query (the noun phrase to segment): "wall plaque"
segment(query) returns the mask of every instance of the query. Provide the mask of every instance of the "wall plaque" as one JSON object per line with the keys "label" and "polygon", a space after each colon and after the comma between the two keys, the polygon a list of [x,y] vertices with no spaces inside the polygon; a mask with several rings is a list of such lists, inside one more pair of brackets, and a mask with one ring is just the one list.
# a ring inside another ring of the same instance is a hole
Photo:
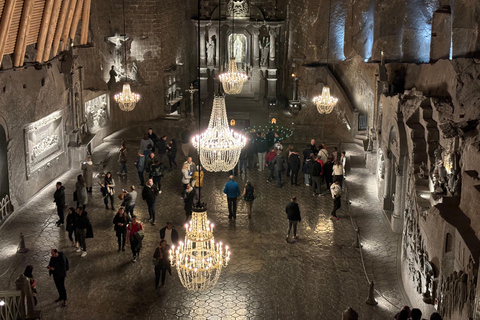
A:
{"label": "wall plaque", "polygon": [[107,94],[102,95],[97,97],[93,99],[86,102],[85,105],[85,113],[87,117],[87,123],[90,133],[96,133],[108,125],[109,102],[109,98]]}
{"label": "wall plaque", "polygon": [[24,130],[25,131],[26,165],[27,179],[34,173],[65,152],[64,139],[64,129],[63,110],[60,110],[26,126]]}

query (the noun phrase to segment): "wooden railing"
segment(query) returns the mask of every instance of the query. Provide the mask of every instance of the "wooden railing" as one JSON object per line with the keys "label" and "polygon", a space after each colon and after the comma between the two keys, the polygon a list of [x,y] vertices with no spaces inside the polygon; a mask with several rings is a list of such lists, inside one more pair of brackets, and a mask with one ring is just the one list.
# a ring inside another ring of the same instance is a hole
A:
{"label": "wooden railing", "polygon": [[0,320],[10,320],[25,319],[25,308],[24,303],[22,303],[21,295],[21,291],[0,291]]}

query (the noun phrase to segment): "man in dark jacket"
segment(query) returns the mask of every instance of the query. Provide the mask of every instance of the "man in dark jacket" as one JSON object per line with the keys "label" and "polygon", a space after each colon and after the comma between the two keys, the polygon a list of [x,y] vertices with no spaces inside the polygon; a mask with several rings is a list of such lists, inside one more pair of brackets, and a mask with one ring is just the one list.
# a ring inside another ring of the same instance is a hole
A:
{"label": "man in dark jacket", "polygon": [[329,157],[323,167],[323,176],[325,180],[326,187],[326,191],[330,190],[330,187],[332,183],[333,179],[332,173],[333,171],[333,166],[332,157]]}
{"label": "man in dark jacket", "polygon": [[269,150],[274,144],[275,134],[272,128],[271,127],[266,135],[266,137],[268,148]]}
{"label": "man in dark jacket", "polygon": [[148,138],[152,140],[153,144],[152,148],[152,152],[155,152],[155,147],[154,147],[156,144],[158,140],[158,138],[156,134],[154,133],[152,128],[149,128],[148,131]]}
{"label": "man in dark jacket", "polygon": [[138,153],[138,157],[136,163],[135,161],[135,166],[136,166],[140,182],[140,186],[144,186],[144,176],[145,164],[146,158],[142,150],[139,150]]}
{"label": "man in dark jacket", "polygon": [[223,192],[227,195],[227,201],[229,213],[228,217],[230,221],[233,217],[233,219],[236,220],[237,202],[238,197],[240,197],[240,189],[238,183],[234,181],[234,177],[230,174],[229,179],[229,180],[225,185]]}
{"label": "man in dark jacket", "polygon": [[142,192],[142,198],[147,204],[149,215],[149,221],[150,221],[152,225],[155,225],[155,204],[156,198],[159,192],[157,186],[153,183],[153,179],[149,178]]}
{"label": "man in dark jacket", "polygon": [[64,254],[56,249],[52,249],[51,254],[51,258],[48,266],[47,267],[51,276],[52,274],[57,290],[59,294],[59,298],[56,299],[55,302],[63,301],[63,305],[67,307],[67,295],[65,287],[65,280],[69,266],[68,260]]}
{"label": "man in dark jacket", "polygon": [[162,240],[166,240],[167,244],[167,245],[171,246],[172,244],[176,246],[179,238],[178,233],[173,224],[171,221],[167,221],[166,226],[161,229],[160,230],[160,239]]}
{"label": "man in dark jacket", "polygon": [[57,209],[57,213],[59,217],[59,219],[56,223],[57,227],[64,224],[64,218],[65,198],[65,191],[64,193],[65,188],[63,187],[61,182],[57,182],[56,185],[56,190],[54,194],[54,201],[56,204]]}
{"label": "man in dark jacket", "polygon": [[291,172],[291,185],[294,185],[299,186],[297,182],[298,182],[298,175],[300,168],[300,158],[298,154],[298,152],[294,151],[293,150],[289,157],[289,164]]}
{"label": "man in dark jacket", "polygon": [[263,133],[256,139],[256,143],[255,141],[258,157],[259,167],[259,171],[261,171],[265,170],[265,158],[268,151],[268,144],[264,133]]}
{"label": "man in dark jacket", "polygon": [[311,153],[312,153],[316,156],[318,153],[318,149],[315,145],[315,140],[313,139],[311,139],[311,141],[309,145],[308,144],[308,148],[309,148]]}
{"label": "man in dark jacket", "polygon": [[[77,214],[75,222],[76,230],[76,238],[79,243],[79,248],[75,251],[78,253],[82,252],[81,256],[82,258],[87,255],[86,238],[92,238],[93,236],[91,228],[91,224],[87,216],[87,212],[83,211],[83,207],[79,206],[76,210]],[[83,248],[83,253],[82,251]]]}
{"label": "man in dark jacket", "polygon": [[[322,169],[323,164],[320,159],[317,159],[313,161],[312,166],[311,175],[313,191],[314,191],[314,195],[320,194]],[[318,193],[317,191],[318,188]]]}
{"label": "man in dark jacket", "polygon": [[277,179],[277,187],[280,188],[282,187],[281,180],[281,174],[286,168],[286,161],[281,154],[281,150],[277,150],[277,155],[274,159],[271,164],[273,166]]}
{"label": "man in dark jacket", "polygon": [[167,156],[166,154],[167,148],[167,144],[166,140],[167,138],[164,134],[158,141],[156,145],[156,146],[158,149],[158,155],[160,162],[161,165],[164,166],[167,160]]}
{"label": "man in dark jacket", "polygon": [[297,225],[301,220],[299,205],[297,204],[297,200],[295,196],[291,197],[291,202],[286,206],[286,210],[287,218],[289,221],[289,226],[287,230],[287,232],[286,241],[289,242],[290,234],[293,225],[293,231],[294,239],[298,239],[297,232]]}

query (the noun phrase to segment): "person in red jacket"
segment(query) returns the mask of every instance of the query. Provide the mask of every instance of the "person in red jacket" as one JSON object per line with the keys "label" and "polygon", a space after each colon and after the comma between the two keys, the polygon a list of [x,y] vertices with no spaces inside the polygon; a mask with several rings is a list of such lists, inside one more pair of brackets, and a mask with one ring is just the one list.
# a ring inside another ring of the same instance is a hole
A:
{"label": "person in red jacket", "polygon": [[[133,256],[133,258],[132,262],[134,262],[135,263],[139,255],[140,251],[142,247],[143,234],[143,226],[141,222],[137,221],[137,217],[133,214],[131,223],[127,226],[127,244],[130,243]],[[142,231],[142,232],[139,233],[139,231]]]}
{"label": "person in red jacket", "polygon": [[273,181],[274,177],[274,166],[271,165],[272,162],[276,156],[277,155],[274,149],[272,148],[268,153],[266,156],[266,165],[270,171],[270,174],[267,180],[267,182],[269,182]]}

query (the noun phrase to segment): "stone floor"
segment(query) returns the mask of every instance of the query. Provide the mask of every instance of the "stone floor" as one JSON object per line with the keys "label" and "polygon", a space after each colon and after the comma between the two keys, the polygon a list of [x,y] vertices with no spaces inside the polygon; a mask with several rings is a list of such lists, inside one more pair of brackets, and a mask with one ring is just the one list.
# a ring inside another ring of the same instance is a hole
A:
{"label": "stone floor", "polygon": [[[222,191],[228,175],[223,173],[206,173],[203,194],[208,206],[208,218],[215,223],[215,239],[230,245],[232,253],[231,263],[223,270],[215,289],[201,293],[190,293],[183,288],[175,272],[167,276],[166,287],[154,291],[154,274],[151,258],[159,238],[159,230],[167,220],[173,220],[182,237],[185,217],[180,193],[182,189],[180,169],[167,173],[162,182],[162,192],[157,203],[157,225],[153,226],[146,222],[148,215],[145,203],[137,201],[136,212],[144,223],[146,234],[139,262],[132,264],[130,251],[118,253],[112,222],[114,211],[105,210],[98,187],[94,187],[87,210],[94,226],[95,238],[87,240],[88,255],[83,259],[71,248],[64,227],[56,228],[57,217],[53,201],[53,182],[14,214],[0,229],[0,289],[13,289],[15,279],[28,263],[34,265],[34,274],[38,281],[39,307],[43,313],[43,319],[321,319],[329,320],[341,319],[342,311],[351,305],[363,320],[391,319],[401,305],[408,304],[398,280],[397,255],[398,237],[390,232],[375,196],[374,178],[366,169],[354,167],[347,179],[352,203],[350,213],[360,227],[367,275],[376,282],[377,288],[392,304],[377,295],[379,304],[375,307],[364,304],[368,294],[368,286],[358,250],[352,246],[355,236],[345,202],[339,213],[340,220],[334,222],[328,217],[332,205],[330,197],[315,197],[307,186],[294,187],[286,179],[281,190],[266,182],[267,172],[249,171],[247,177],[255,185],[257,197],[253,206],[253,219],[247,219],[243,203],[239,204],[239,213],[235,224],[229,223],[225,196]],[[69,304],[67,308],[53,302],[57,294],[52,278],[48,278],[47,265],[52,247],[57,247],[69,257],[70,268],[66,282]],[[302,221],[299,225],[300,239],[295,243],[285,242],[287,222],[284,208],[292,195],[296,195],[301,209]],[[129,152],[128,179],[115,176],[117,193],[131,184],[138,184],[138,178],[133,167],[134,153],[138,146],[137,140],[127,140],[137,137],[125,136]],[[75,178],[80,171],[72,170],[58,179],[65,182],[68,205],[73,205],[72,196]],[[29,253],[16,253],[20,232],[24,233]],[[106,154],[113,153],[116,140],[111,140],[98,149]],[[118,165],[114,155],[106,168],[116,173]],[[347,152],[362,156],[352,145]],[[237,177],[241,185],[245,181],[245,177]]]}

